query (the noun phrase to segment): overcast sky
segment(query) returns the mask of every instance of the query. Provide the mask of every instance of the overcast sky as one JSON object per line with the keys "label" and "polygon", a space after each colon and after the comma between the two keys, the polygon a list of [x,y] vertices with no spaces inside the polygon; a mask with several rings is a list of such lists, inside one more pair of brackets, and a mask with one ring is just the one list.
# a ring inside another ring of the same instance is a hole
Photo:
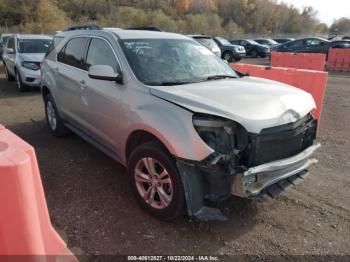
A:
{"label": "overcast sky", "polygon": [[326,23],[329,25],[334,21],[332,20],[337,19],[341,17],[349,17],[350,19],[350,0],[280,0],[280,1],[292,4],[296,7],[301,8],[305,6],[311,6],[318,11],[318,17],[321,21]]}

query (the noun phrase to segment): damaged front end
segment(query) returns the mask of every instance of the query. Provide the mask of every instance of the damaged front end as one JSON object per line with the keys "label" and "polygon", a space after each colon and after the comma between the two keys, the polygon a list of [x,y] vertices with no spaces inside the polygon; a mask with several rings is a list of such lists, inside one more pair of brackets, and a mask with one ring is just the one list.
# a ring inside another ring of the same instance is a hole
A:
{"label": "damaged front end", "polygon": [[277,127],[263,129],[259,134],[248,133],[241,125],[233,121],[218,117],[210,116],[203,114],[196,114],[193,118],[194,127],[204,142],[213,149],[214,153],[201,162],[189,161],[177,158],[177,165],[183,180],[189,215],[202,220],[225,220],[224,216],[218,209],[211,207],[213,203],[222,201],[234,195],[244,198],[251,198],[262,201],[266,196],[274,197],[288,188],[294,185],[308,174],[307,168],[318,161],[311,157],[320,146],[319,144],[313,145],[313,141],[316,137],[317,121],[309,114],[296,122],[282,125]]}

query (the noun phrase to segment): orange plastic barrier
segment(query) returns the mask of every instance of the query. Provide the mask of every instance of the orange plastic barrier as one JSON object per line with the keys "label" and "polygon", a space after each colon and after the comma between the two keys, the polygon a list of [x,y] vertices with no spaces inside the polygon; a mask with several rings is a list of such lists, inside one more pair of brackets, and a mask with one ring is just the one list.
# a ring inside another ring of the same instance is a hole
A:
{"label": "orange plastic barrier", "polygon": [[350,72],[350,49],[347,48],[343,49],[331,48],[328,53],[327,68],[328,70],[333,71],[339,71]]}
{"label": "orange plastic barrier", "polygon": [[272,52],[271,55],[271,66],[276,67],[294,68],[301,69],[324,71],[325,67],[326,59],[326,55],[324,54],[308,53],[294,53],[276,52]]}
{"label": "orange plastic barrier", "polygon": [[[5,260],[9,256],[24,256],[23,260],[17,261],[67,261],[72,262],[78,261],[67,248],[65,243],[54,229],[51,224],[34,149],[28,144],[7,129],[2,126],[0,128],[0,254]],[[32,256],[41,255],[40,260],[35,260]]]}
{"label": "orange plastic barrier", "polygon": [[291,85],[303,90],[311,94],[315,101],[317,107],[312,113],[315,118],[318,119],[319,124],[322,110],[323,101],[328,79],[328,72],[306,70],[300,69],[289,68],[273,67],[269,67],[254,65],[246,64],[232,63],[231,66],[236,70],[242,73],[247,74],[247,73],[252,76],[264,78],[277,81]]}

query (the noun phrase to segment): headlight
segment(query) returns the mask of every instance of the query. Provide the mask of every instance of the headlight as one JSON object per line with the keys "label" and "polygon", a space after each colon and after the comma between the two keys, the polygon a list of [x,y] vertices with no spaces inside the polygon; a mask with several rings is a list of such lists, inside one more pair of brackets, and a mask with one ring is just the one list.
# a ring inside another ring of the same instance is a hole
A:
{"label": "headlight", "polygon": [[284,124],[292,123],[298,121],[296,120],[300,119],[300,115],[296,112],[292,110],[289,110],[285,112],[280,118],[279,123],[283,125]]}
{"label": "headlight", "polygon": [[40,69],[40,66],[37,64],[33,62],[23,62],[21,63],[22,67],[32,70],[34,70],[35,71]]}
{"label": "headlight", "polygon": [[235,47],[237,48],[234,48],[235,52],[240,52],[240,48],[239,47]]}
{"label": "headlight", "polygon": [[193,124],[196,130],[203,141],[217,153],[226,154],[237,154],[245,148],[248,142],[248,136],[246,130],[239,124],[231,120],[215,116],[202,114],[197,114],[193,116]]}

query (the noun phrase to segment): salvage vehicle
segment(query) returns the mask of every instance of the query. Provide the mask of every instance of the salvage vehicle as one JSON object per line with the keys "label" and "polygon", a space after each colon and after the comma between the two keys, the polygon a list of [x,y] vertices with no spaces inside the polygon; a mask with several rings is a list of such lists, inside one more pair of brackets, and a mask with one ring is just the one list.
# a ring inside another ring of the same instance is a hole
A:
{"label": "salvage vehicle", "polygon": [[269,55],[270,55],[271,51],[270,47],[267,45],[263,45],[253,40],[247,39],[238,39],[234,40],[231,40],[230,43],[243,46],[245,48],[247,56],[250,56],[254,58],[260,57],[259,56],[263,58]]}
{"label": "salvage vehicle", "polygon": [[243,46],[231,44],[229,41],[224,38],[220,37],[214,37],[214,40],[217,44],[221,50],[221,57],[228,62],[234,61],[238,61],[242,59],[242,58],[246,56],[246,51],[244,47]]}
{"label": "salvage vehicle", "polygon": [[21,92],[26,90],[29,87],[33,87],[40,86],[40,82],[41,78],[40,73],[40,66],[43,59],[52,42],[52,37],[43,35],[26,35],[14,34],[8,38],[6,46],[3,55],[3,61],[5,73],[7,80],[10,81],[16,80],[17,89]]}
{"label": "salvage vehicle", "polygon": [[187,35],[197,41],[199,43],[206,47],[210,50],[216,55],[219,57],[221,57],[221,51],[219,47],[216,43],[211,36],[203,35]]}
{"label": "salvage vehicle", "polygon": [[315,142],[317,123],[310,112],[316,107],[311,95],[301,90],[278,82],[247,76],[234,71],[228,64],[191,38],[173,33],[132,30],[102,30],[95,30],[67,32],[64,39],[48,54],[42,65],[42,91],[48,128],[54,136],[61,137],[72,131],[124,165],[128,171],[133,191],[139,204],[152,215],[165,220],[174,219],[185,214],[202,220],[225,219],[223,213],[215,207],[215,203],[228,199],[231,195],[260,200],[267,196],[274,197],[304,178],[308,173],[308,167],[316,162],[312,154],[321,146]]}

